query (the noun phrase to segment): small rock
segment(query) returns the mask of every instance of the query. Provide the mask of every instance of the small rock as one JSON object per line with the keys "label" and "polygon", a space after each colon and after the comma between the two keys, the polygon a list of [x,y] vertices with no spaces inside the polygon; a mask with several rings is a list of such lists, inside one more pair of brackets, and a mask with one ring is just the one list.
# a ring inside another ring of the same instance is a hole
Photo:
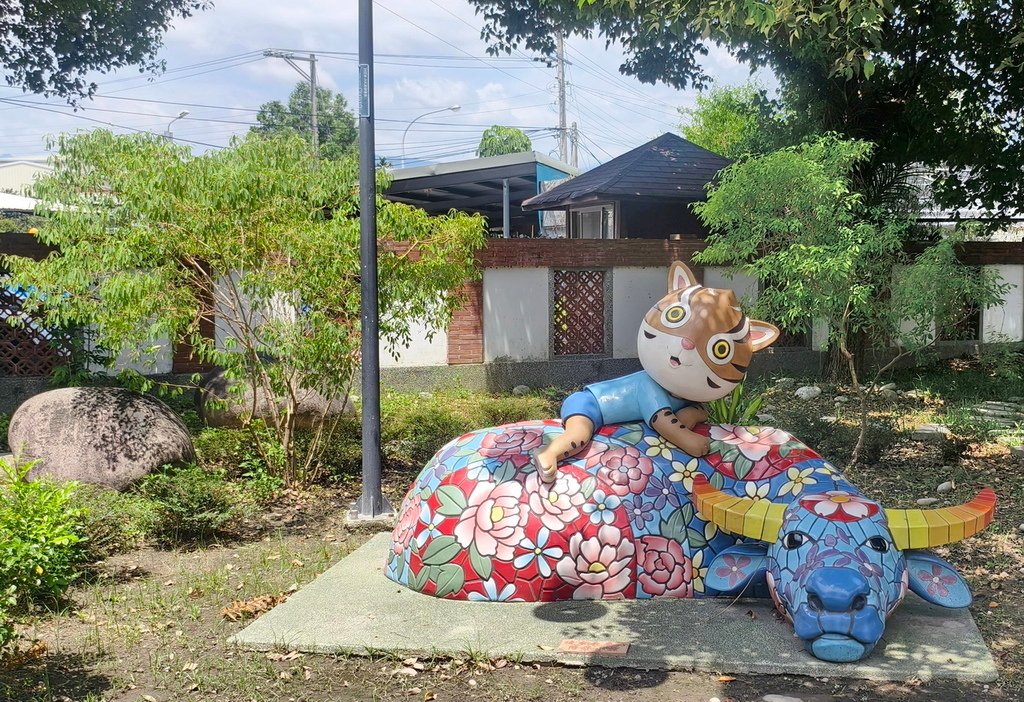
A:
{"label": "small rock", "polygon": [[[1024,532],[1024,523],[1022,523],[1017,527],[1018,531]],[[1022,572],[1024,572],[1024,569],[1022,569]]]}
{"label": "small rock", "polygon": [[476,687],[478,683],[475,679],[471,678],[472,679],[469,679],[467,684],[471,687]]}
{"label": "small rock", "polygon": [[821,389],[816,386],[804,386],[799,388],[794,392],[795,396],[805,401],[813,399],[821,395]]}
{"label": "small rock", "polygon": [[948,438],[950,432],[948,428],[943,425],[937,424],[923,424],[915,429],[911,435],[911,439],[917,441],[942,441]]}
{"label": "small rock", "polygon": [[800,698],[787,695],[771,694],[767,694],[762,698],[763,702],[802,702],[804,701]]}
{"label": "small rock", "polygon": [[1024,446],[1014,446],[1016,447],[1011,447],[1010,451],[1012,456],[1016,457],[1017,459],[1024,460]]}
{"label": "small rock", "polygon": [[422,399],[430,399],[434,396],[432,392],[431,392],[424,391],[419,393],[419,397]]}
{"label": "small rock", "polygon": [[915,502],[920,506],[927,507],[935,504],[941,501],[937,498],[931,497],[927,497],[925,498],[920,498]]}
{"label": "small rock", "polygon": [[889,388],[883,388],[879,391],[879,395],[883,398],[889,400],[895,400],[898,396],[897,392],[893,389]]}
{"label": "small rock", "polygon": [[755,415],[758,421],[764,423],[770,423],[775,421],[774,415],[767,413],[760,413]]}
{"label": "small rock", "polygon": [[836,396],[838,397],[834,398],[834,403],[839,404],[844,404],[849,402],[850,400],[848,397],[844,396]]}
{"label": "small rock", "polygon": [[878,392],[882,393],[888,390],[895,391],[896,387],[896,383],[888,383],[883,385],[878,388]]}
{"label": "small rock", "polygon": [[512,390],[512,394],[518,396],[523,396],[528,394],[531,390],[529,386],[525,385],[516,385]]}
{"label": "small rock", "polygon": [[822,416],[819,421],[829,424],[834,424],[838,421],[837,417],[833,416]]}
{"label": "small rock", "polygon": [[794,385],[796,381],[792,378],[787,377],[783,377],[776,380],[775,384],[780,387],[788,387]]}
{"label": "small rock", "polygon": [[909,398],[918,399],[921,397],[921,393],[918,390],[914,389],[906,392],[905,396]]}
{"label": "small rock", "polygon": [[955,488],[955,481],[947,481],[940,484],[937,488],[937,492],[940,494],[946,494],[952,492]]}

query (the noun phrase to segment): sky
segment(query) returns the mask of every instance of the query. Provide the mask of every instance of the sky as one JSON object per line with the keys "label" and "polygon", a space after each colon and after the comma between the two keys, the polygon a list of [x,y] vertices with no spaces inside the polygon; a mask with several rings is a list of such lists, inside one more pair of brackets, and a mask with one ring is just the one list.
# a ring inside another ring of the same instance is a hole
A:
{"label": "sky", "polygon": [[[268,2],[264,0],[219,0],[213,9],[176,22],[166,35],[159,57],[166,62],[166,73],[155,76],[131,68],[93,78],[99,85],[98,95],[75,112],[61,100],[25,94],[18,88],[0,87],[0,158],[44,155],[47,135],[97,127],[163,132],[182,109],[191,113],[172,125],[173,136],[199,151],[227,145],[231,137],[248,131],[262,102],[285,99],[300,77],[285,61],[261,55],[268,48],[318,53],[319,84],[343,94],[353,108],[357,103],[357,3],[353,0],[305,0],[301,2]],[[471,158],[484,128],[494,124],[517,126],[528,132],[537,151],[557,157],[557,72],[523,53],[500,57],[489,56],[480,34],[483,21],[466,0],[374,0],[376,151],[397,165],[402,163],[405,128],[405,155],[408,165]],[[617,45],[606,48],[604,39],[567,37],[568,123],[577,122],[580,135],[579,166],[585,169],[605,161],[665,132],[679,130],[678,108],[693,106],[697,92],[643,84],[618,72],[624,56]],[[717,85],[735,85],[751,79],[749,68],[714,48],[704,62]],[[409,123],[426,112],[460,104],[458,112],[446,111]],[[771,74],[759,73],[753,77],[768,88],[775,84]]]}

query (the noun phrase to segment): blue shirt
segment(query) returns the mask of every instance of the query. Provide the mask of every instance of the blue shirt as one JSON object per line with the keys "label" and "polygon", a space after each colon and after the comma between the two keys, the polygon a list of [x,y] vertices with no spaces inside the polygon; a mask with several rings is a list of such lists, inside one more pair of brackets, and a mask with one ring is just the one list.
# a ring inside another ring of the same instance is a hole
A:
{"label": "blue shirt", "polygon": [[693,403],[672,396],[645,371],[640,371],[632,374],[609,380],[591,384],[584,387],[597,399],[605,424],[614,424],[641,421],[649,423],[654,414],[664,408],[669,408],[673,413]]}

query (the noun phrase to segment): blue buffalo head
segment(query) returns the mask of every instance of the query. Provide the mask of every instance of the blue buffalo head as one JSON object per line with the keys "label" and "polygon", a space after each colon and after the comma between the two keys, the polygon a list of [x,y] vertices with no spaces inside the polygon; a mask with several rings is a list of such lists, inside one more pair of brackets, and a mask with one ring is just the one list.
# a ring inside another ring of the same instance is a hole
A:
{"label": "blue buffalo head", "polygon": [[777,608],[793,624],[795,632],[812,654],[823,660],[843,663],[858,660],[869,654],[884,633],[885,621],[904,597],[908,588],[930,603],[952,608],[968,607],[972,600],[968,585],[949,563],[921,549],[958,541],[980,531],[992,521],[996,495],[988,487],[966,505],[929,510],[911,509],[886,509],[840,482],[832,490],[804,494],[785,505],[729,495],[714,488],[701,476],[694,480],[693,497],[702,516],[730,533],[756,540],[722,550],[709,565],[706,585],[723,592],[737,592],[765,581]]}

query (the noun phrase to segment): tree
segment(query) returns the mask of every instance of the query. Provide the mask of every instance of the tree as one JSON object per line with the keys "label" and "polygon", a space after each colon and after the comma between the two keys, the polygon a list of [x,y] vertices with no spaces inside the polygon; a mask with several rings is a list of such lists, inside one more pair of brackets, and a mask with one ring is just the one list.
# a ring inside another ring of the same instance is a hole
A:
{"label": "tree", "polygon": [[[352,152],[358,136],[355,116],[348,108],[345,96],[325,88],[317,87],[317,113],[320,156],[326,159],[338,159]],[[261,104],[256,119],[260,124],[252,130],[265,134],[274,134],[290,131],[297,132],[309,141],[311,132],[311,94],[309,82],[298,82],[289,97],[287,106],[276,100]]]}
{"label": "tree", "polygon": [[826,321],[830,341],[839,349],[860,404],[860,432],[851,462],[859,461],[867,429],[867,399],[863,382],[868,368],[850,349],[853,335],[865,332],[871,339],[894,342],[895,349],[874,372],[874,384],[903,357],[923,351],[936,341],[935,326],[955,323],[964,308],[953,303],[971,300],[983,306],[997,303],[1005,289],[988,274],[972,270],[958,261],[953,247],[962,238],[954,234],[932,241],[919,256],[909,257],[904,244],[915,229],[915,213],[910,207],[899,217],[891,207],[869,206],[852,185],[854,171],[870,156],[873,146],[865,142],[827,135],[808,143],[743,160],[723,170],[705,202],[694,208],[711,231],[707,248],[694,258],[706,265],[725,265],[765,282],[752,313],[788,328],[798,328],[810,319]]}
{"label": "tree", "polygon": [[762,154],[786,143],[789,129],[785,114],[780,104],[769,99],[764,91],[751,84],[716,88],[697,96],[695,108],[680,108],[679,112],[684,121],[681,130],[685,138],[697,145],[728,158],[735,159],[748,154]]}
{"label": "tree", "polygon": [[532,141],[523,131],[517,128],[494,125],[484,131],[476,153],[478,157],[485,157],[524,152],[532,150]]}
{"label": "tree", "polygon": [[58,95],[73,102],[95,92],[97,85],[85,78],[92,71],[106,72],[128,66],[137,66],[144,71],[160,70],[163,64],[155,58],[162,43],[162,36],[175,18],[185,18],[197,11],[205,10],[212,4],[206,0],[159,0],[143,3],[126,0],[56,0],[49,2],[1,2],[0,8],[0,65],[9,73],[6,77],[7,84],[45,95]]}
{"label": "tree", "polygon": [[924,164],[936,172],[935,196],[940,204],[955,207],[978,204],[1003,217],[1024,201],[1024,148],[1019,121],[1024,105],[1024,10],[1017,0],[966,3],[949,0],[844,0],[840,3],[652,0],[640,3],[629,0],[471,0],[485,19],[483,34],[494,52],[525,48],[552,54],[555,30],[588,35],[598,31],[610,41],[620,41],[628,57],[620,70],[646,82],[662,81],[677,87],[704,87],[709,81],[703,58],[714,44],[754,67],[770,67],[780,79],[783,101],[806,126],[804,134],[831,131],[877,144],[870,158],[858,167],[866,172],[878,164]]}
{"label": "tree", "polygon": [[[192,156],[188,149],[148,134],[118,136],[101,130],[58,138],[53,173],[37,181],[37,195],[45,203],[59,203],[37,236],[60,252],[38,262],[11,256],[4,262],[14,282],[30,292],[24,309],[56,327],[91,325],[98,345],[142,362],[155,354],[154,339],[190,344],[200,359],[224,367],[231,377],[247,379],[256,396],[282,398],[268,423],[273,445],[259,426],[250,423],[253,439],[269,468],[290,484],[311,480],[317,450],[331,429],[323,420],[316,426],[305,458],[297,451],[295,417],[301,388],[315,389],[330,400],[346,395],[359,360],[360,297],[357,162],[352,157],[314,162],[309,144],[295,133],[264,137],[253,133],[222,150]],[[380,246],[380,335],[389,347],[409,343],[412,319],[441,330],[460,301],[454,291],[475,275],[474,252],[485,242],[483,218],[455,213],[438,217],[380,198],[377,205]],[[214,316],[223,344],[202,336],[200,322]],[[126,371],[126,378],[146,385],[147,381]]]}

